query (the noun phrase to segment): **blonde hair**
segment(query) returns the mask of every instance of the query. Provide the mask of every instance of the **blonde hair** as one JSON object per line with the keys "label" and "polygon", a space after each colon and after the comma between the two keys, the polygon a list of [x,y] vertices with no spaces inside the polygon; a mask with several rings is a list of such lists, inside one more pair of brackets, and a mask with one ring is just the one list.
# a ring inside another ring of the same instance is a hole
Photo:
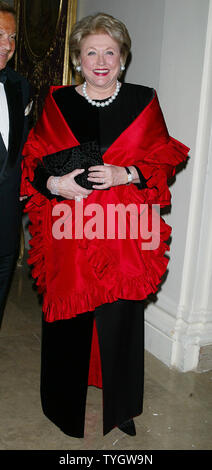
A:
{"label": "blonde hair", "polygon": [[99,13],[94,15],[85,17],[74,25],[70,38],[70,55],[73,66],[76,67],[79,63],[80,54],[81,46],[81,41],[87,36],[93,34],[100,34],[98,33],[108,34],[112,38],[117,41],[119,45],[121,58],[124,66],[131,47],[131,39],[128,31],[125,25],[120,21],[112,16],[105,13]]}

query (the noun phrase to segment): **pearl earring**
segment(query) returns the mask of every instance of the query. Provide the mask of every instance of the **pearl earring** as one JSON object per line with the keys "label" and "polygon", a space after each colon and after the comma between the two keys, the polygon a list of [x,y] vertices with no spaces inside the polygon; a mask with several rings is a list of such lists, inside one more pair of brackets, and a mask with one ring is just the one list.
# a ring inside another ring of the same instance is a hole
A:
{"label": "pearl earring", "polygon": [[76,66],[76,70],[77,72],[81,72],[81,66],[79,65],[80,66]]}
{"label": "pearl earring", "polygon": [[124,71],[125,69],[125,67],[122,63],[121,65],[121,71]]}

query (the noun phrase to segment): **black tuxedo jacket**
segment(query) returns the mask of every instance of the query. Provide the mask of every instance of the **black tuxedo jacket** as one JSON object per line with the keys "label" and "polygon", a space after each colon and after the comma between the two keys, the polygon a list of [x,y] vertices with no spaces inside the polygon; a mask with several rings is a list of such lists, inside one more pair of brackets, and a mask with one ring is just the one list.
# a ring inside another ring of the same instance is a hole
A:
{"label": "black tuxedo jacket", "polygon": [[7,80],[5,84],[5,90],[7,98],[9,114],[9,147],[7,151],[0,133],[0,256],[12,253],[18,249],[20,236],[21,214],[22,205],[19,200],[19,194],[21,174],[21,152],[28,133],[28,117],[26,114],[26,108],[29,103],[29,86],[27,80],[14,71],[7,66]]}

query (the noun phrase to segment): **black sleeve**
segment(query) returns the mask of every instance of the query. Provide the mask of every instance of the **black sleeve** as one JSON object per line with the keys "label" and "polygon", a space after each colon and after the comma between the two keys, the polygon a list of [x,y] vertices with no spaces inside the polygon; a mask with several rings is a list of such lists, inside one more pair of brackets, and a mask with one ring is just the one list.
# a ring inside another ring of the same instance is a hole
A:
{"label": "black sleeve", "polygon": [[46,185],[47,185],[47,181],[50,176],[51,176],[44,166],[40,164],[36,167],[36,168],[34,172],[34,179],[32,183],[31,183],[33,187],[48,199],[51,199],[55,198],[55,194],[54,196],[48,189]]}
{"label": "black sleeve", "polygon": [[133,165],[136,169],[138,173],[140,179],[140,183],[136,183],[137,188],[139,189],[143,189],[147,188],[147,183],[146,185],[147,180],[144,177],[140,169],[135,165]]}

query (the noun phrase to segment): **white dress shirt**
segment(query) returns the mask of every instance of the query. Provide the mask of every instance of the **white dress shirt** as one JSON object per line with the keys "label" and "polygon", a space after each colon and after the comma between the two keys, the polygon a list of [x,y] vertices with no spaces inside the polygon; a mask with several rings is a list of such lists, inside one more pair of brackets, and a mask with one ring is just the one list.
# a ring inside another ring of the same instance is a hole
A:
{"label": "white dress shirt", "polygon": [[2,136],[6,148],[8,151],[9,135],[9,116],[7,100],[5,91],[3,83],[0,83],[0,132]]}

